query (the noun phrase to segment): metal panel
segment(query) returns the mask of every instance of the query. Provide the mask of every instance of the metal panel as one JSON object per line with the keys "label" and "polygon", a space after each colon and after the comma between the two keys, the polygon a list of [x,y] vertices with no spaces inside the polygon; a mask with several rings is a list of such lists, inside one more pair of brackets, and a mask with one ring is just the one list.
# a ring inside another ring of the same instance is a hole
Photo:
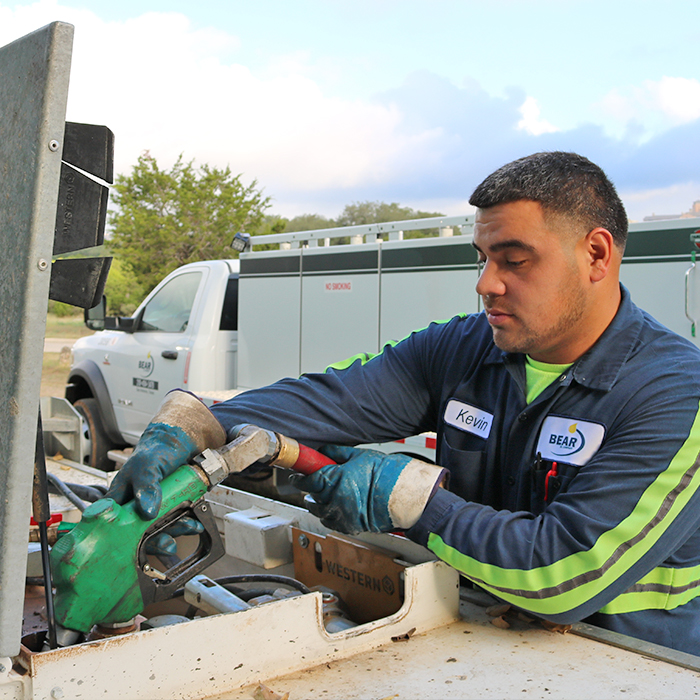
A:
{"label": "metal panel", "polygon": [[620,280],[630,291],[634,302],[670,329],[700,347],[700,338],[694,336],[691,322],[686,316],[686,309],[691,317],[696,317],[700,308],[700,287],[692,273],[686,281],[686,271],[690,268],[697,249],[690,235],[700,228],[700,218],[665,221],[631,224],[627,245],[620,272]]}
{"label": "metal panel", "polygon": [[360,652],[392,644],[392,638],[414,632],[418,634],[452,623],[458,618],[458,574],[442,562],[426,562],[406,569],[404,604],[395,614],[348,630],[330,634],[324,629],[321,593],[315,593],[281,600],[240,612],[210,616],[193,621],[36,654],[23,653],[19,663],[29,668],[32,679],[32,698],[58,698],[92,700],[96,698],[128,698],[135,700],[198,699],[228,692],[268,677],[306,669],[317,664],[334,662]]}
{"label": "metal panel", "polygon": [[299,376],[300,330],[300,299],[299,250],[293,251],[268,251],[256,254],[251,261],[249,253],[241,256],[241,274],[239,288],[238,375],[238,388],[253,388],[269,384],[285,376]]}
{"label": "metal panel", "polygon": [[0,518],[0,657],[17,655],[20,643],[33,463],[49,283],[73,35],[73,26],[56,22],[0,49],[0,230],[4,247],[0,260],[0,303],[4,311],[0,318],[0,422],[0,491],[3,497]]}
{"label": "metal panel", "polygon": [[[479,309],[479,300],[474,288],[478,278],[478,272],[475,265],[474,268],[457,271],[407,272],[389,274],[385,271],[382,275],[381,340],[382,344],[403,339],[413,331],[426,327],[433,321],[447,320],[461,313],[477,313]],[[406,307],[411,308],[411,314],[406,314]]]}
{"label": "metal panel", "polygon": [[460,313],[477,313],[480,309],[479,298],[475,290],[478,277],[477,255],[471,244],[471,237],[462,236],[454,238],[420,239],[384,243],[382,248],[381,311],[381,343],[400,340],[412,332],[425,327],[432,321],[446,320]]}
{"label": "metal panel", "polygon": [[[620,272],[620,281],[629,289],[633,301],[671,330],[698,345],[700,339],[691,337],[691,322],[685,317],[685,274],[691,262],[671,262],[655,261],[642,264],[626,264],[624,260]],[[695,284],[690,300],[692,308],[697,309],[700,305],[698,297],[698,288]]]}
{"label": "metal panel", "polygon": [[[301,372],[323,372],[329,364],[342,361],[358,353],[376,353],[379,349],[379,244],[366,244],[361,246],[339,246],[343,252],[329,256],[322,249],[304,249],[302,259],[303,275],[302,282],[301,353]],[[327,258],[331,258],[328,265],[323,265]]]}
{"label": "metal panel", "polygon": [[[480,700],[528,698],[563,700],[594,698],[637,700],[671,700],[694,697],[697,692],[697,673],[648,657],[646,649],[639,653],[582,638],[572,633],[561,635],[517,620],[508,630],[497,627],[484,609],[469,603],[462,603],[461,620],[423,635],[411,634],[408,639],[377,650],[366,651],[346,660],[321,665],[281,677],[268,676],[258,679],[271,691],[268,697],[313,698],[342,698],[346,700],[364,700],[368,698],[396,698],[402,700]],[[252,684],[220,696],[215,700],[250,700],[255,690]]]}

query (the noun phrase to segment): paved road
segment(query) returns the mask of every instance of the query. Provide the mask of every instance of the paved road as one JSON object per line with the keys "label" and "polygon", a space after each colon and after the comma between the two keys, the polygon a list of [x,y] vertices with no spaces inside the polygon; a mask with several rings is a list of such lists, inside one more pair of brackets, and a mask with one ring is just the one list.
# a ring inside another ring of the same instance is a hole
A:
{"label": "paved road", "polygon": [[45,338],[44,345],[44,352],[60,353],[64,347],[71,348],[76,340],[74,339],[48,338]]}

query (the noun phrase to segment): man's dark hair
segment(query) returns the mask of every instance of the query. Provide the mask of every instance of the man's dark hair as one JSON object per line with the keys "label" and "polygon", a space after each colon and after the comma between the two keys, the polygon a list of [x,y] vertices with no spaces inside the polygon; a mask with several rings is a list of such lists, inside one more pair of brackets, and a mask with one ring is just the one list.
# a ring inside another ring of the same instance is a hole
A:
{"label": "man's dark hair", "polygon": [[612,235],[616,246],[623,252],[627,238],[628,220],[624,207],[614,187],[601,168],[584,157],[574,153],[562,152],[541,152],[514,161],[503,166],[490,175],[473,191],[468,203],[481,209],[520,200],[530,200],[540,203],[545,213],[559,214],[574,220],[589,230],[598,227],[606,228]]}

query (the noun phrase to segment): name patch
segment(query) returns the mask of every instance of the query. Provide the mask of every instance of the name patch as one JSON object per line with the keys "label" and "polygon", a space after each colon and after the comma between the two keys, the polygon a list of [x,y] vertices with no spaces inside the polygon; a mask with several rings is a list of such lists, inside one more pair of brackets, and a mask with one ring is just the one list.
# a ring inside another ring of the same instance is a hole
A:
{"label": "name patch", "polygon": [[544,421],[536,449],[545,460],[560,461],[577,466],[583,466],[593,457],[602,443],[605,433],[605,427],[601,424],[560,417],[548,416]]}
{"label": "name patch", "polygon": [[462,402],[453,399],[448,402],[445,410],[444,417],[445,423],[464,431],[476,435],[485,439],[489,437],[493,419],[493,415],[483,410]]}

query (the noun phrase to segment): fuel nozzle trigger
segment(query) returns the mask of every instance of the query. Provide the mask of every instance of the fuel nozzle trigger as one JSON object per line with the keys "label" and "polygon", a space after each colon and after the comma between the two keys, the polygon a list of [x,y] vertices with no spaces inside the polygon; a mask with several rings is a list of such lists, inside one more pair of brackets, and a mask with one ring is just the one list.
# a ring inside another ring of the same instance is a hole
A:
{"label": "fuel nozzle trigger", "polygon": [[[138,581],[144,606],[172,598],[176,591],[184,586],[187,581],[205,569],[224,555],[225,549],[211,510],[211,506],[203,497],[192,504],[182,504],[154,523],[144,534],[138,548],[137,557],[137,569]],[[195,518],[203,527],[203,531],[193,536],[198,538],[195,548],[182,559],[172,555],[168,557],[148,552],[148,543],[162,533],[167,534],[167,530],[186,517]]]}

